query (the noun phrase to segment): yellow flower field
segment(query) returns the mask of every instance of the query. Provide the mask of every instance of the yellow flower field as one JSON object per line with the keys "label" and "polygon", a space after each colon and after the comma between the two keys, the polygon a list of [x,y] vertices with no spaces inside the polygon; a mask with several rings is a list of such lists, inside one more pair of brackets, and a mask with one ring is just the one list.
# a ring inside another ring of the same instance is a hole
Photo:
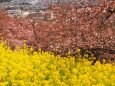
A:
{"label": "yellow flower field", "polygon": [[51,53],[47,52],[41,52],[39,53],[35,52],[31,55],[27,53],[29,53],[27,49],[16,49],[15,51],[9,50],[11,49],[7,47],[3,47],[3,44],[0,44],[0,86],[115,86],[115,66],[114,66],[110,64],[100,64],[100,62],[96,62],[96,64],[92,66],[90,61],[88,61],[85,59],[80,60],[77,62],[76,62],[74,57],[68,58],[62,58],[59,56],[55,56]]}

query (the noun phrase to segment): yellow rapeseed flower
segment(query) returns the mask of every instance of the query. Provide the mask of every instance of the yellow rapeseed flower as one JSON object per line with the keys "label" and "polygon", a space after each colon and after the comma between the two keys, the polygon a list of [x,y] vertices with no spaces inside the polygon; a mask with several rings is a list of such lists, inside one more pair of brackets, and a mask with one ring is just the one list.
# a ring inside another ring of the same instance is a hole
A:
{"label": "yellow rapeseed flower", "polygon": [[[101,64],[98,60],[95,65],[91,65],[91,61],[85,60],[87,59],[82,59],[78,57],[79,59],[76,61],[74,57],[69,56],[69,58],[63,58],[58,55],[59,56],[55,56],[50,52],[45,52],[38,50],[41,52],[35,52],[32,54],[30,54],[28,50],[26,45],[24,45],[24,49],[17,48],[17,49],[13,51],[8,47],[4,47],[4,45],[2,42],[0,45],[0,86],[115,86],[115,66],[110,64]],[[80,52],[79,48],[76,52]],[[71,54],[71,51],[70,53],[67,54]]]}

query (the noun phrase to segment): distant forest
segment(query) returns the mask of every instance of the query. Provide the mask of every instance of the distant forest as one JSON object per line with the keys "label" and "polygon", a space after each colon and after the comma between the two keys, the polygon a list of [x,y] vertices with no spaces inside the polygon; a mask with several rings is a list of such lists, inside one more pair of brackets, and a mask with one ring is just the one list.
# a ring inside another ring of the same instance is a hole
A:
{"label": "distant forest", "polygon": [[12,0],[0,0],[0,3],[5,2],[10,2]]}

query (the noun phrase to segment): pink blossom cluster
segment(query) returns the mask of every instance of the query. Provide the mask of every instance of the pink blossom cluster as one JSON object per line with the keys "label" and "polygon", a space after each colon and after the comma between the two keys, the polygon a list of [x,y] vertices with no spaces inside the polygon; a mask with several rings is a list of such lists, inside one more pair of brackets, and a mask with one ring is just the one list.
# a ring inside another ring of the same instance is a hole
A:
{"label": "pink blossom cluster", "polygon": [[[52,20],[46,20],[48,21],[42,20],[38,20],[37,18],[33,18],[27,19],[29,18],[21,19],[14,19],[7,17],[9,18],[4,17],[4,20],[2,16],[0,20],[0,36],[4,38],[13,49],[16,46],[23,46],[24,40],[26,40],[27,45],[30,46],[32,46],[36,51],[38,48],[42,48],[43,50],[54,51],[57,49],[59,50],[59,53],[64,53],[64,51],[71,51],[77,48],[90,49],[105,49],[102,54],[105,56],[107,56],[106,54],[107,52],[109,57],[111,54],[109,51],[110,50],[114,51],[115,53],[115,1],[107,2],[106,0],[102,0],[102,2],[98,5],[93,5],[80,7],[77,3],[70,3],[56,4],[52,5],[52,10],[54,17]],[[112,54],[112,56],[114,56],[114,54]]]}

